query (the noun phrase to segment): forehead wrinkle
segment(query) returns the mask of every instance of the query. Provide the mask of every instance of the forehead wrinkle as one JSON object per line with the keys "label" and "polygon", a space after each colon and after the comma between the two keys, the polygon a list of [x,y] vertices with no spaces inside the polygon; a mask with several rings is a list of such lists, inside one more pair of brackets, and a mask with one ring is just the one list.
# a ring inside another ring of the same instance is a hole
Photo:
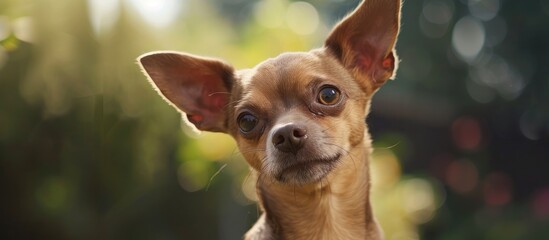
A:
{"label": "forehead wrinkle", "polygon": [[291,108],[293,104],[300,103],[303,97],[308,90],[309,83],[314,79],[317,72],[319,70],[317,56],[301,53],[293,54],[284,54],[279,57],[276,62],[279,67],[277,69],[277,75],[280,79],[277,79],[277,86],[276,90],[279,98],[284,100],[284,106],[287,108]]}
{"label": "forehead wrinkle", "polygon": [[253,111],[257,111],[258,114],[263,114],[261,115],[268,113],[268,110],[273,108],[272,102],[269,99],[263,92],[259,91],[248,91],[243,94],[243,97],[241,101],[237,104],[235,108],[239,111],[243,109],[248,109]]}
{"label": "forehead wrinkle", "polygon": [[322,70],[322,63],[320,58],[314,54],[308,53],[285,53],[273,58],[269,59],[258,65],[253,71],[253,75],[244,90],[245,102],[262,108],[266,111],[274,112],[278,108],[291,108],[294,104],[298,104],[302,102],[305,94],[309,90],[311,81],[318,78],[322,79],[326,76],[324,72],[318,72]]}
{"label": "forehead wrinkle", "polygon": [[250,70],[245,83],[243,83],[242,96],[241,101],[236,106],[237,109],[248,108],[253,108],[258,110],[265,109],[269,107],[267,103],[269,103],[268,97],[264,95],[262,89],[274,89],[276,86],[274,81],[277,77],[276,76],[276,72],[272,71],[273,68],[271,63],[267,60],[259,65],[255,68]]}

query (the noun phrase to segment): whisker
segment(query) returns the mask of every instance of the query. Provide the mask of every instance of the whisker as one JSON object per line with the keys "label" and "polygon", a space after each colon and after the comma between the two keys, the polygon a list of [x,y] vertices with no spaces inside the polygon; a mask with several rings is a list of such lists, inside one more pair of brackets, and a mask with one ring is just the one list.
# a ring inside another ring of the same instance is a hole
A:
{"label": "whisker", "polygon": [[402,141],[398,141],[398,142],[390,146],[386,147],[377,147],[375,148],[384,149],[390,149],[394,148],[400,144],[401,142]]}
{"label": "whisker", "polygon": [[217,94],[224,94],[229,95],[232,93],[228,92],[214,92],[209,94],[208,93],[208,97],[210,97]]}
{"label": "whisker", "polygon": [[226,168],[228,164],[226,163],[222,165],[218,171],[214,173],[212,177],[210,178],[205,190],[207,192],[209,189],[209,187],[214,178],[218,175]]}

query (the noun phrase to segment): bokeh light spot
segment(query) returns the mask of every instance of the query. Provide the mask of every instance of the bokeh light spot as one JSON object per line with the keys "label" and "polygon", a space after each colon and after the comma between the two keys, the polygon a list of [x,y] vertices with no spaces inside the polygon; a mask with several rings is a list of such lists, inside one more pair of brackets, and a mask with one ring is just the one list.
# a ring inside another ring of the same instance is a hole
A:
{"label": "bokeh light spot", "polygon": [[423,7],[423,11],[422,12],[426,20],[432,23],[439,24],[447,24],[452,18],[454,14],[454,5],[452,1],[444,0],[430,0],[425,3]]}
{"label": "bokeh light spot", "polygon": [[106,33],[110,31],[118,19],[120,12],[120,4],[119,0],[88,0],[88,12],[91,24],[95,34],[99,36]]}
{"label": "bokeh light spot", "polygon": [[470,13],[474,16],[482,20],[486,21],[490,20],[495,17],[498,13],[500,8],[500,1],[498,0],[469,0],[468,5]]}
{"label": "bokeh light spot", "polygon": [[466,150],[473,150],[479,147],[481,142],[482,138],[481,128],[479,122],[475,119],[471,117],[461,117],[456,120],[452,123],[451,130],[453,139],[455,144],[460,148]]}
{"label": "bokeh light spot", "polygon": [[499,173],[492,173],[487,176],[484,180],[483,187],[483,194],[486,204],[496,206],[501,206],[506,204],[510,202],[512,197],[512,192],[511,180],[506,174],[497,172]]}
{"label": "bokeh light spot", "polygon": [[31,17],[22,17],[15,20],[14,20],[12,25],[14,34],[18,39],[27,42],[31,42],[29,43],[35,42],[35,32],[33,20]]}
{"label": "bokeh light spot", "polygon": [[413,179],[407,180],[402,183],[402,189],[404,198],[404,209],[411,221],[417,224],[425,223],[432,219],[435,213],[436,208],[435,199],[435,194],[433,189],[431,185],[428,181],[422,179],[417,178]]}
{"label": "bokeh light spot", "polygon": [[537,140],[541,138],[543,129],[544,122],[542,115],[537,113],[538,112],[530,111],[525,111],[520,118],[519,125],[522,134],[527,138],[531,140]]}
{"label": "bokeh light spot", "polygon": [[485,42],[486,35],[484,27],[481,22],[471,17],[464,17],[458,21],[454,27],[452,38],[452,45],[454,49],[459,55],[464,60],[468,62],[472,62],[477,56],[480,52],[484,46]]}
{"label": "bokeh light spot", "polygon": [[227,134],[207,132],[203,132],[196,140],[197,147],[203,156],[205,160],[217,161],[221,160],[226,159],[237,151],[236,142]]}
{"label": "bokeh light spot", "polygon": [[516,99],[523,91],[528,81],[514,66],[498,55],[492,54],[488,58],[485,64],[477,66],[471,66],[470,73],[471,79],[480,84],[496,89],[500,96],[508,100]]}
{"label": "bokeh light spot", "polygon": [[68,191],[66,182],[62,179],[57,177],[51,177],[53,178],[46,179],[36,191],[36,198],[44,210],[50,213],[58,212],[66,203],[67,205]]}
{"label": "bokeh light spot", "polygon": [[317,11],[315,7],[310,4],[306,2],[295,2],[290,4],[287,10],[286,16],[286,20],[288,25],[291,30],[298,34],[305,35],[311,34],[317,30],[319,25],[319,16]]}
{"label": "bokeh light spot", "polygon": [[165,27],[173,22],[181,11],[183,7],[184,1],[178,0],[129,0],[130,3],[138,13],[142,16],[144,20],[150,24],[155,27]]}
{"label": "bokeh light spot", "polygon": [[455,7],[452,1],[446,0],[431,0],[425,2],[423,6],[422,14],[420,16],[419,26],[424,35],[431,38],[439,38],[445,35],[448,30],[450,20],[453,18]]}
{"label": "bokeh light spot", "polygon": [[257,202],[258,201],[256,189],[256,183],[257,179],[256,177],[248,176],[242,181],[241,188],[242,192],[247,199],[253,202]]}
{"label": "bokeh light spot", "polygon": [[213,171],[209,162],[201,160],[187,160],[180,165],[178,169],[178,180],[181,187],[185,190],[189,192],[194,192],[205,188],[209,181],[213,173]]}
{"label": "bokeh light spot", "polygon": [[545,218],[549,217],[549,188],[545,188],[538,191],[534,196],[531,203],[531,206],[535,214],[540,217]]}
{"label": "bokeh light spot", "polygon": [[389,189],[393,186],[399,181],[401,174],[401,168],[400,163],[396,156],[392,151],[385,149],[381,149],[377,148],[374,152],[372,156],[372,160],[370,164],[370,168],[372,169],[372,190],[376,191],[379,189]]}
{"label": "bokeh light spot", "polygon": [[467,90],[468,93],[471,98],[480,103],[488,103],[494,100],[496,96],[496,95],[495,91],[491,88],[484,85],[479,84],[474,81],[469,80],[466,84]]}
{"label": "bokeh light spot", "polygon": [[456,192],[461,193],[467,193],[473,190],[477,186],[478,182],[478,171],[475,165],[471,162],[467,160],[460,160],[456,161],[453,161],[448,167],[446,171],[446,182],[450,188]]}
{"label": "bokeh light spot", "polygon": [[284,19],[281,17],[286,10],[286,2],[279,0],[264,0],[257,3],[254,10],[254,15],[257,22],[261,25],[265,27],[271,28],[282,27]]}

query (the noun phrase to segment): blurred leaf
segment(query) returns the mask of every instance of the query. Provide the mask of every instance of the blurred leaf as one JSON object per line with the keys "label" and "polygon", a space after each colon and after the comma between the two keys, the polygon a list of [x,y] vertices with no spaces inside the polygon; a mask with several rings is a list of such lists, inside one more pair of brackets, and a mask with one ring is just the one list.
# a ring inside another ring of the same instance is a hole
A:
{"label": "blurred leaf", "polygon": [[19,41],[15,36],[14,34],[10,34],[8,37],[2,40],[0,40],[0,46],[4,48],[4,49],[8,51],[12,51],[16,50],[19,45]]}

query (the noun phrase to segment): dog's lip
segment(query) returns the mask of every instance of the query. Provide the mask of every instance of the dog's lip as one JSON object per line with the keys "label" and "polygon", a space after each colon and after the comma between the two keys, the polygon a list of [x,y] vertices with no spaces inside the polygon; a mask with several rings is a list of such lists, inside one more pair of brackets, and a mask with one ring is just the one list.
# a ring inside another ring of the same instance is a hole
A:
{"label": "dog's lip", "polygon": [[304,169],[311,168],[312,166],[319,165],[333,165],[340,159],[341,155],[341,153],[337,153],[337,154],[331,157],[323,158],[319,158],[291,164],[284,168],[281,172],[282,175],[286,172],[297,171]]}

